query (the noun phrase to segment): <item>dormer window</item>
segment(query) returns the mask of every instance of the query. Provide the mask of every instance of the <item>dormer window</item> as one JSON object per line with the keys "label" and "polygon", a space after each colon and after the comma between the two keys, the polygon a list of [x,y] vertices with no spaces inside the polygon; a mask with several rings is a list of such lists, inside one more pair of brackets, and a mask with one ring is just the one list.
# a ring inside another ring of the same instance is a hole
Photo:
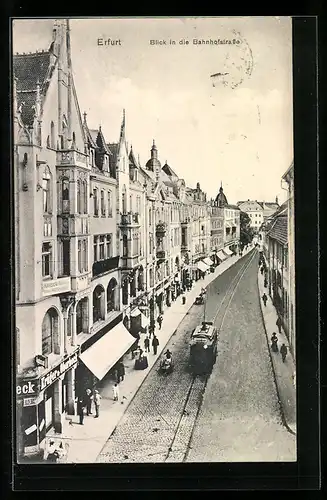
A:
{"label": "dormer window", "polygon": [[94,165],[94,151],[91,147],[90,149],[90,163],[93,168]]}

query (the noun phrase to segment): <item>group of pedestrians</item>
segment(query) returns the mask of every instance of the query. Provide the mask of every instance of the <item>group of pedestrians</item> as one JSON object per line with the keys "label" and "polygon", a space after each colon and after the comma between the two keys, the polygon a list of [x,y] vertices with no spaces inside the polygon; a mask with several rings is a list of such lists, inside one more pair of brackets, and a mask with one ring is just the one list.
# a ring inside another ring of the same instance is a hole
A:
{"label": "group of pedestrians", "polygon": [[85,408],[87,416],[92,415],[92,402],[95,410],[95,414],[94,418],[99,418],[100,406],[101,396],[98,390],[96,389],[92,392],[91,388],[87,388],[84,395],[76,399],[77,408],[77,414],[79,417],[79,424],[82,425],[84,424]]}

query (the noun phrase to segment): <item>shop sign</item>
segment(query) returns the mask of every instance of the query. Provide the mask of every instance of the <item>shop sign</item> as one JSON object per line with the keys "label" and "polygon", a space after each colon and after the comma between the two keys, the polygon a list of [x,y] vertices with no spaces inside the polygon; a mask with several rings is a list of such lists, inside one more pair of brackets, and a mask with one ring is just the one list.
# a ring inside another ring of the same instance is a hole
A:
{"label": "shop sign", "polygon": [[37,405],[37,399],[36,397],[32,397],[30,398],[24,398],[23,402],[23,406],[26,407],[33,406]]}
{"label": "shop sign", "polygon": [[31,396],[29,397],[36,396],[38,393],[38,381],[36,380],[28,380],[30,381],[25,380],[16,385],[16,395],[19,396]]}
{"label": "shop sign", "polygon": [[42,284],[42,288],[43,296],[47,296],[56,294],[61,293],[69,292],[71,289],[71,284],[70,277],[62,277],[64,278],[60,278],[43,282]]}
{"label": "shop sign", "polygon": [[40,355],[36,355],[35,358],[35,362],[37,366],[42,366],[43,368],[47,368],[48,366],[48,358],[46,356]]}
{"label": "shop sign", "polygon": [[41,391],[47,388],[68,370],[78,362],[78,355],[75,351],[75,353],[71,355],[64,360],[57,366],[50,371],[45,375],[40,378],[40,389]]}
{"label": "shop sign", "polygon": [[43,393],[35,397],[24,398],[23,401],[23,406],[26,407],[31,406],[35,406],[39,404],[43,399]]}

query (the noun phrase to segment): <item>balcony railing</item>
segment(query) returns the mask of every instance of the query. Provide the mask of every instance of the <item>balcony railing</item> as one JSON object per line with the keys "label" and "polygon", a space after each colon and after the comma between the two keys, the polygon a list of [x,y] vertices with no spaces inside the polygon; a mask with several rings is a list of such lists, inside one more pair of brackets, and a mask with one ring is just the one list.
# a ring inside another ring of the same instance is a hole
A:
{"label": "balcony railing", "polygon": [[104,273],[112,270],[118,268],[119,259],[118,255],[117,257],[112,257],[104,260],[98,261],[93,263],[92,270],[92,276],[94,277]]}
{"label": "balcony railing", "polygon": [[166,254],[165,250],[157,250],[156,255],[157,259],[160,260],[165,260],[166,256]]}
{"label": "balcony railing", "polygon": [[130,225],[139,224],[139,214],[137,213],[128,213],[126,214],[122,214],[121,217],[121,225]]}
{"label": "balcony railing", "polygon": [[166,234],[167,226],[166,228],[166,223],[161,221],[157,223],[156,228],[156,234],[159,236],[164,236]]}
{"label": "balcony railing", "polygon": [[57,165],[63,166],[66,165],[80,165],[84,167],[88,166],[87,165],[87,156],[84,154],[80,152],[73,150],[67,150],[63,151],[58,151],[57,154]]}

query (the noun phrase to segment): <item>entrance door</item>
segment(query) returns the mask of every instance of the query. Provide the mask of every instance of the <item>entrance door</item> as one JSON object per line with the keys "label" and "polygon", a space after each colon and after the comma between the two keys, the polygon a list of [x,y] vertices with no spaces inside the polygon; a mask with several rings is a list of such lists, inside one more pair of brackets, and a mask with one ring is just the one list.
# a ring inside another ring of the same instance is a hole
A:
{"label": "entrance door", "polygon": [[48,388],[45,392],[45,419],[46,433],[53,426],[54,416],[54,393],[53,384],[52,386]]}

